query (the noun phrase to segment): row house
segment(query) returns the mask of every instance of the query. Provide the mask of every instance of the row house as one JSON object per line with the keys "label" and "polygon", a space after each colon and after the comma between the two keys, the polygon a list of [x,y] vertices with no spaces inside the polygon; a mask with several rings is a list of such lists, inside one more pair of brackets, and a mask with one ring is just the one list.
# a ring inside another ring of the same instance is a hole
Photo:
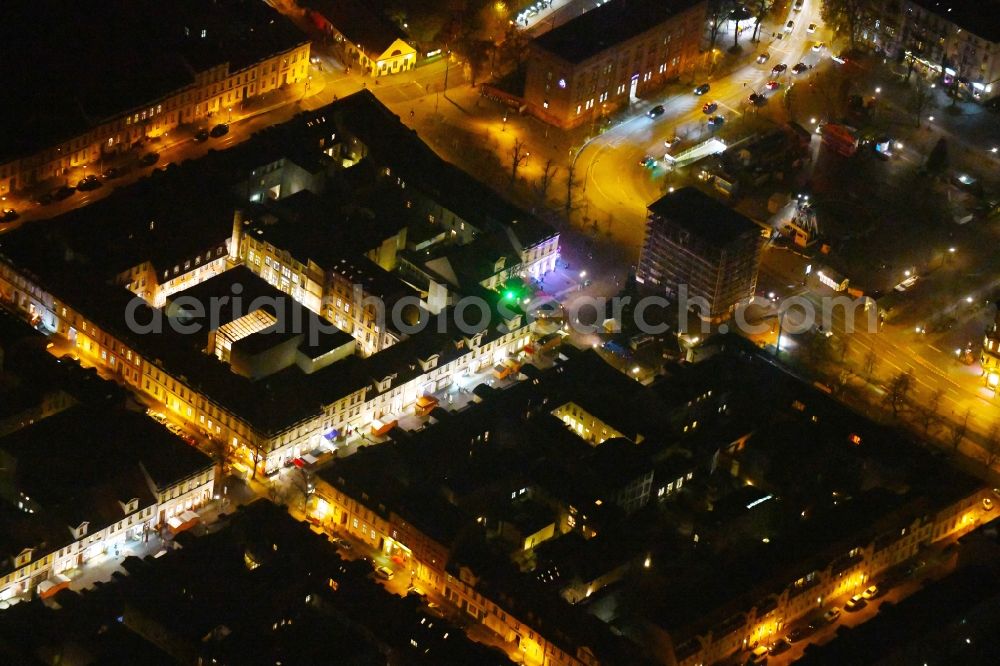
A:
{"label": "row house", "polygon": [[835,599],[859,593],[890,569],[915,556],[930,544],[956,538],[995,518],[994,491],[978,487],[940,508],[882,533],[864,545],[859,545],[836,557],[824,568],[807,572],[760,603],[678,644],[675,649],[678,666],[695,666],[727,658],[734,650],[749,649],[757,645],[772,643],[793,622],[816,612]]}

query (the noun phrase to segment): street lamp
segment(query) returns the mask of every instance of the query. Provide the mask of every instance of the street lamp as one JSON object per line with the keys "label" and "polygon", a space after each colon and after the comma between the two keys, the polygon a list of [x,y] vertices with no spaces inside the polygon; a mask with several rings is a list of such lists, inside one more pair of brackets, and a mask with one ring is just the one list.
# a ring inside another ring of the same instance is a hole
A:
{"label": "street lamp", "polygon": [[231,123],[232,111],[232,106],[228,107],[228,115],[227,124],[230,123]]}

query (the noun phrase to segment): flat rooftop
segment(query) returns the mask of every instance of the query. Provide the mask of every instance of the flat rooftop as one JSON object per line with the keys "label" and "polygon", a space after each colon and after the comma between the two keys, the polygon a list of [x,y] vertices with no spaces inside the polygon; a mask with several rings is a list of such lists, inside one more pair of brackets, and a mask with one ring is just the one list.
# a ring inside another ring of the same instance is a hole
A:
{"label": "flat rooftop", "polygon": [[649,211],[685,229],[710,244],[721,247],[749,233],[760,234],[760,228],[750,219],[696,188],[688,186],[664,196],[647,207]]}
{"label": "flat rooftop", "polygon": [[534,40],[534,45],[572,64],[578,64],[618,45],[646,31],[694,6],[698,0],[611,0],[601,6],[590,10]]}

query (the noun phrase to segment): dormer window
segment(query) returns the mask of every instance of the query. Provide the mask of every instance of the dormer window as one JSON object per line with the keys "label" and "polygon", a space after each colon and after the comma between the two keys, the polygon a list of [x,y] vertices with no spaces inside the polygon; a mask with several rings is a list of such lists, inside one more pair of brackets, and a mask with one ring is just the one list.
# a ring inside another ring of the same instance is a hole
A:
{"label": "dormer window", "polygon": [[19,568],[28,564],[31,562],[33,554],[33,548],[26,548],[22,550],[15,560],[15,566]]}
{"label": "dormer window", "polygon": [[81,539],[87,535],[89,526],[89,522],[85,521],[77,527],[72,530],[76,539]]}
{"label": "dormer window", "polygon": [[129,515],[137,510],[139,501],[137,498],[133,498],[125,502],[119,502],[125,515]]}

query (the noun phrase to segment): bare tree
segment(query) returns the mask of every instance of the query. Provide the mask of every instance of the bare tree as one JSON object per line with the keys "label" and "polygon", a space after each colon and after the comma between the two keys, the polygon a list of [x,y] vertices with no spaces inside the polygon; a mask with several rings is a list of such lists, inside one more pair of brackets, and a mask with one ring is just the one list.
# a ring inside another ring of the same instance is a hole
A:
{"label": "bare tree", "polygon": [[821,97],[824,102],[824,110],[828,121],[843,116],[843,108],[848,96],[850,84],[842,69],[828,69],[822,74],[815,77],[811,85]]}
{"label": "bare tree", "polygon": [[513,65],[517,69],[521,68],[527,56],[527,49],[529,41],[524,31],[512,22],[506,33],[500,48],[500,54],[502,62]]}
{"label": "bare tree", "polygon": [[309,498],[313,489],[312,483],[309,472],[301,468],[297,468],[288,477],[287,484],[283,490],[282,495],[282,499],[287,506],[292,507],[304,512],[306,510]]}
{"label": "bare tree", "polygon": [[918,408],[919,420],[923,430],[924,436],[928,435],[929,431],[940,421],[940,416],[939,412],[942,399],[944,394],[943,390],[938,389],[924,402],[920,404]]}
{"label": "bare tree", "polygon": [[782,98],[782,102],[786,112],[790,121],[795,122],[795,117],[794,104],[795,100],[794,85],[785,88]]}
{"label": "bare tree", "polygon": [[891,408],[892,414],[894,418],[898,418],[899,413],[906,403],[913,384],[913,378],[912,371],[908,370],[896,375],[889,384],[884,401],[887,406]]}
{"label": "bare tree", "polygon": [[970,410],[967,409],[963,419],[959,422],[953,422],[950,431],[950,441],[953,452],[957,453],[968,430],[968,423],[970,416]]}
{"label": "bare tree", "polygon": [[530,154],[525,147],[525,142],[520,139],[515,137],[514,144],[509,152],[511,168],[510,177],[512,186],[516,183],[517,173],[519,169],[527,159]]}
{"label": "bare tree", "polygon": [[759,42],[761,23],[764,18],[769,15],[773,8],[775,3],[771,0],[755,0],[753,4],[755,11],[755,21],[753,39],[754,42]]}
{"label": "bare tree", "polygon": [[825,23],[835,28],[836,32],[846,32],[852,49],[856,47],[856,42],[860,34],[866,16],[870,9],[870,0],[823,0],[821,7],[821,15]]}
{"label": "bare tree", "polygon": [[1000,426],[994,424],[990,429],[983,440],[982,447],[986,455],[985,460],[985,464],[988,470],[992,469],[993,465],[1000,460]]}
{"label": "bare tree", "polygon": [[537,191],[540,198],[544,204],[547,194],[552,182],[556,176],[558,169],[553,163],[553,161],[550,157],[545,163],[542,174],[538,182]]}
{"label": "bare tree", "polygon": [[873,376],[878,361],[878,357],[873,349],[869,349],[865,356],[863,363],[864,371],[870,381]]}
{"label": "bare tree", "polygon": [[730,12],[733,4],[732,0],[709,0],[707,11],[707,15],[709,26],[709,50],[715,47],[720,30],[722,26],[728,18]]}
{"label": "bare tree", "polygon": [[813,365],[817,365],[829,360],[831,353],[830,339],[822,334],[813,334],[809,340],[806,349],[807,356]]}
{"label": "bare tree", "polygon": [[918,77],[915,81],[914,86],[909,99],[909,108],[915,115],[915,125],[917,128],[921,127],[923,114],[932,99],[926,83],[922,77]]}
{"label": "bare tree", "polygon": [[567,169],[567,180],[565,206],[565,215],[568,221],[573,209],[574,199],[574,189],[578,184],[575,179],[575,161],[571,159]]}

